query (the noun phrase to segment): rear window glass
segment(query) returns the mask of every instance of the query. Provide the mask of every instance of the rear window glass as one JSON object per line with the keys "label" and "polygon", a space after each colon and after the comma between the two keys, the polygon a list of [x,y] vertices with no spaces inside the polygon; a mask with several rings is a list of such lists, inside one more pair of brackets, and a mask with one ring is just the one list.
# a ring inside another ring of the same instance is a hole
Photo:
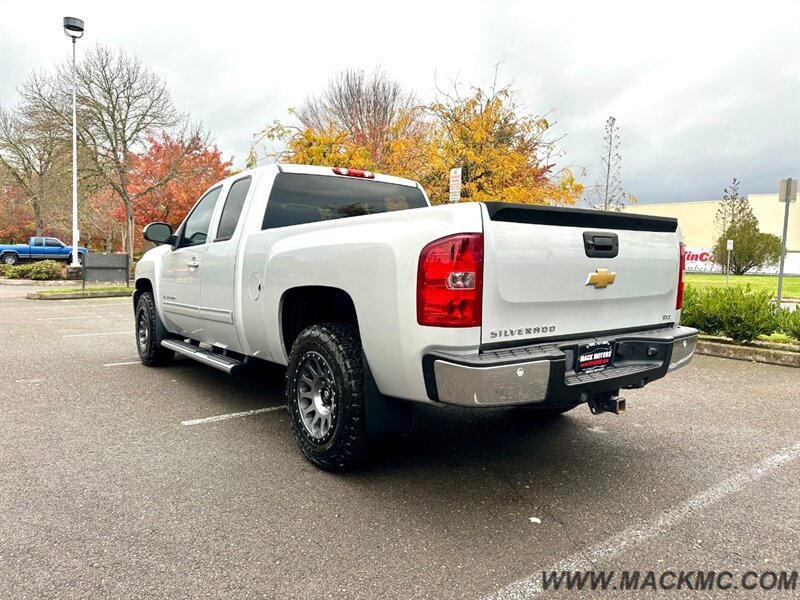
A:
{"label": "rear window glass", "polygon": [[276,177],[268,202],[261,229],[276,228],[306,223],[425,207],[427,203],[421,190],[415,187],[341,176],[331,176],[288,173],[280,173]]}

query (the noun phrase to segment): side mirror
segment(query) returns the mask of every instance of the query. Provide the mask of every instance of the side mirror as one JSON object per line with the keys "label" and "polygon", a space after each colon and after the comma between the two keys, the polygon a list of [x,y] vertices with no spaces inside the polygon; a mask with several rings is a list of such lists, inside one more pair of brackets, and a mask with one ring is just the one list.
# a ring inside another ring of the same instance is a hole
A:
{"label": "side mirror", "polygon": [[147,225],[143,231],[143,237],[147,240],[157,244],[171,243],[173,235],[172,229],[169,224],[161,222],[155,222]]}

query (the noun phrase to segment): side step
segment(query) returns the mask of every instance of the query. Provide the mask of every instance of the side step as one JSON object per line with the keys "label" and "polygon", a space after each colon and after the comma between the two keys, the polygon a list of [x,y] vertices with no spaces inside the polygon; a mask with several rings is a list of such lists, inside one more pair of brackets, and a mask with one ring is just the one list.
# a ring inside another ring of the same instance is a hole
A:
{"label": "side step", "polygon": [[162,347],[166,348],[187,357],[230,374],[233,374],[245,365],[243,362],[234,358],[218,354],[199,347],[181,340],[168,339],[161,342]]}

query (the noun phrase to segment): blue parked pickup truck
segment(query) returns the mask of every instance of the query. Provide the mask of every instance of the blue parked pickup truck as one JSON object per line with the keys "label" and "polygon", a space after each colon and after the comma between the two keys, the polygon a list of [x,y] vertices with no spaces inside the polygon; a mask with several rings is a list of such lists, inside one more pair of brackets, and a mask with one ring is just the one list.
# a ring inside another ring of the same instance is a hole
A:
{"label": "blue parked pickup truck", "polygon": [[[23,244],[5,245],[0,244],[0,262],[10,266],[22,261],[33,260],[66,260],[72,262],[72,246],[68,246],[56,238],[48,237],[31,237],[28,245]],[[78,247],[78,259],[82,263],[84,254],[88,251],[83,247]]]}

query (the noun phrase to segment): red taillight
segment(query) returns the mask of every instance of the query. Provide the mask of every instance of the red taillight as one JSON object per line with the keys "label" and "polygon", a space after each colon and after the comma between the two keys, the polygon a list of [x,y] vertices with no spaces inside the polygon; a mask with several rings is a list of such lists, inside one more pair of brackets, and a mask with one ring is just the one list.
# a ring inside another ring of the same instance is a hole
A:
{"label": "red taillight", "polygon": [[439,239],[425,246],[420,255],[418,266],[417,291],[417,320],[420,325],[446,327],[475,327],[481,325],[483,262],[483,234],[471,233],[454,235]]}
{"label": "red taillight", "polygon": [[681,242],[679,246],[679,268],[676,303],[676,310],[680,310],[683,304],[684,288],[684,275],[686,255],[685,245]]}
{"label": "red taillight", "polygon": [[364,178],[373,179],[375,178],[375,173],[368,171],[357,169],[352,169],[336,167],[332,169],[335,174],[344,176]]}

